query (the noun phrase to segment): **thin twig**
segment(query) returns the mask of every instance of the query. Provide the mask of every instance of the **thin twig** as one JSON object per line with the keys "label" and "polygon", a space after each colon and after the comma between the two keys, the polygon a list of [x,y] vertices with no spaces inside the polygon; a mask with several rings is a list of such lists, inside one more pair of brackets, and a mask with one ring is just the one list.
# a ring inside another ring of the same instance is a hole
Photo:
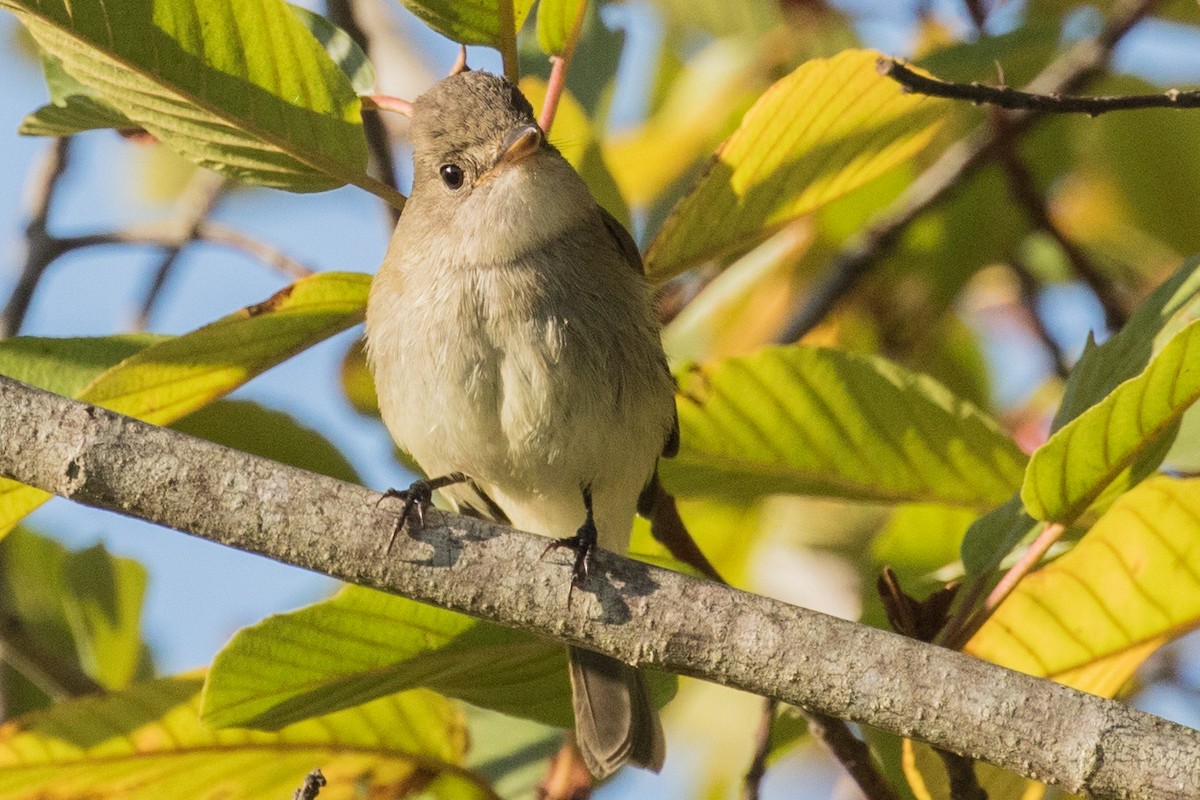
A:
{"label": "thin twig", "polygon": [[984,4],[984,0],[964,0],[964,4],[971,19],[978,32],[983,33],[988,12]]}
{"label": "thin twig", "polygon": [[25,252],[23,266],[17,282],[0,317],[0,338],[7,338],[18,333],[23,323],[36,288],[49,264],[61,253],[54,238],[48,231],[48,220],[52,202],[61,180],[69,165],[70,141],[69,137],[60,137],[53,141],[32,179],[29,190],[30,217],[25,230]]}
{"label": "thin twig", "polygon": [[295,790],[293,796],[293,800],[315,800],[318,796],[321,788],[325,786],[327,782],[320,769],[313,769],[305,778],[303,785]]}
{"label": "thin twig", "polygon": [[1124,325],[1130,315],[1130,304],[1087,255],[1079,245],[1071,239],[1053,219],[1031,172],[1017,151],[1015,143],[1007,134],[1002,120],[997,119],[997,155],[1013,196],[1025,212],[1032,224],[1052,238],[1062,251],[1075,274],[1090,288],[1103,308],[1107,325],[1110,330],[1118,330]]}
{"label": "thin twig", "polygon": [[978,104],[986,104],[1010,110],[1033,110],[1052,113],[1082,113],[1093,117],[1114,111],[1156,108],[1191,109],[1200,108],[1200,90],[1181,91],[1173,88],[1160,93],[1116,96],[1078,96],[1058,94],[1043,94],[1020,90],[1005,86],[994,86],[977,82],[967,83],[952,82],[919,73],[893,58],[880,58],[878,64],[879,73],[893,79],[910,91],[929,96],[965,100]]}
{"label": "thin twig", "polygon": [[762,779],[766,771],[766,761],[770,751],[771,734],[778,705],[778,701],[772,698],[764,698],[762,709],[762,716],[756,736],[755,750],[749,767],[743,779],[742,796],[743,800],[759,800]]}
{"label": "thin twig", "polygon": [[[894,246],[911,223],[954,192],[972,174],[985,163],[996,143],[996,133],[984,126],[951,148],[932,165],[859,237],[846,246],[834,259],[825,278],[813,291],[808,302],[794,313],[777,339],[784,343],[797,341],[814,328],[833,308]],[[1115,44],[1155,5],[1155,0],[1126,0],[1114,12],[1107,27],[1095,38],[1078,42],[1048,66],[1025,89],[1041,93],[1069,93],[1096,75],[1107,63]],[[1042,113],[1031,109],[1011,111],[1005,119],[1010,136],[1021,135]]]}
{"label": "thin twig", "polygon": [[949,797],[953,800],[989,800],[988,794],[980,785],[974,769],[974,760],[942,749],[934,749],[941,759],[946,770],[949,783]]}
{"label": "thin twig", "polygon": [[177,200],[171,222],[179,233],[178,244],[168,247],[155,271],[133,325],[135,330],[144,330],[169,276],[173,271],[185,246],[197,237],[198,229],[213,211],[228,187],[228,180],[217,173],[198,168]]}
{"label": "thin twig", "polygon": [[898,800],[899,796],[894,788],[878,770],[866,743],[854,735],[847,724],[842,719],[815,712],[805,712],[810,732],[824,743],[849,773],[867,800]]}
{"label": "thin twig", "polygon": [[1070,368],[1065,353],[1048,328],[1038,306],[1038,302],[1041,290],[1040,281],[1025,262],[1014,254],[1007,261],[1008,265],[1017,278],[1021,303],[1026,312],[1031,328],[1051,358],[1056,375],[1063,379],[1068,377]]}

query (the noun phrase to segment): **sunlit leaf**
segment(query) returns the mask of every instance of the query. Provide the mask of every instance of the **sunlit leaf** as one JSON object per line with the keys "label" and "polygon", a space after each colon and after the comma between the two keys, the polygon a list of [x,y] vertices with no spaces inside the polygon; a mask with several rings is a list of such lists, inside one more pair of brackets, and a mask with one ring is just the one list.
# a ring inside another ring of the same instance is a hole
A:
{"label": "sunlit leaf", "polygon": [[[183,336],[161,339],[100,374],[74,395],[78,399],[158,424],[167,424],[223,396],[273,365],[355,324],[362,320],[371,276],[355,273],[321,273],[294,283],[262,303],[251,306]],[[10,353],[8,359],[28,360],[19,367],[29,374],[45,374],[45,364],[74,361],[73,354],[81,354],[80,364],[71,368],[77,379],[118,347],[135,347],[139,339],[119,339],[92,347],[72,339],[66,351],[55,351],[49,339],[34,340],[30,354]],[[6,531],[50,496],[46,493],[3,478],[0,482],[0,531]],[[53,354],[48,363],[41,353],[48,348]]]}
{"label": "sunlit leaf", "polygon": [[1200,396],[1200,321],[1196,321],[1172,338],[1139,375],[1118,386],[1108,396],[1061,428],[1031,457],[1021,494],[1028,513],[1039,519],[1071,523],[1101,497],[1110,499],[1146,477],[1157,467],[1171,441],[1180,417]]}
{"label": "sunlit leaf", "polygon": [[300,191],[320,191],[352,182],[400,205],[400,195],[365,175],[367,151],[359,116],[361,107],[350,80],[286,3],[276,0],[243,3],[232,0],[132,0],[110,7],[100,3],[73,3],[66,0],[0,0],[0,6],[12,10],[46,52],[59,59],[66,73],[95,92],[97,98],[192,161],[243,181]]}
{"label": "sunlit leaf", "polygon": [[885,173],[924,149],[953,110],[948,102],[904,92],[896,83],[877,74],[878,52],[849,50],[829,59],[812,59],[769,89],[747,113],[738,130],[723,144],[702,178],[672,213],[647,252],[647,272],[654,280],[663,280],[706,259],[744,249],[787,222],[812,211]]}
{"label": "sunlit leaf", "polygon": [[22,121],[18,130],[23,135],[63,136],[98,128],[128,129],[138,127],[123,114],[103,101],[96,91],[74,79],[63,69],[61,61],[56,57],[43,53],[42,58],[43,71],[50,94],[51,103],[27,115]]}
{"label": "sunlit leaf", "polygon": [[[214,660],[204,696],[203,717],[209,725],[271,729],[406,689],[423,686],[482,707],[564,728],[573,724],[564,646],[519,631],[488,624],[460,614],[359,587],[347,586],[331,599],[290,613],[277,615],[239,632]],[[674,693],[674,677],[652,673],[650,681],[662,703]]]}
{"label": "sunlit leaf", "polygon": [[534,0],[472,0],[468,3],[461,0],[400,0],[406,7],[434,30],[455,42],[499,47],[501,43],[500,15],[504,9],[509,9],[514,17],[514,31],[520,31],[533,5]]}
{"label": "sunlit leaf", "polygon": [[468,739],[461,715],[448,701],[428,691],[415,691],[385,698],[363,706],[294,725],[276,733],[207,729],[198,718],[200,679],[178,678],[147,683],[109,696],[77,699],[24,717],[0,729],[0,800],[26,800],[31,797],[119,797],[129,800],[215,799],[232,800],[290,796],[308,772],[319,765],[327,781],[320,798],[350,800],[365,794],[388,797],[487,798],[496,796],[482,779],[462,767]]}
{"label": "sunlit leaf", "polygon": [[1154,649],[1200,624],[1200,548],[1193,547],[1200,510],[1200,480],[1179,480],[1158,476],[1127,492],[1104,514],[1074,549],[1025,578],[966,646],[968,652],[1011,669],[1050,678],[1090,693],[1112,697]]}
{"label": "sunlit leaf", "polygon": [[363,50],[348,33],[335,25],[328,19],[301,6],[287,3],[291,10],[320,43],[349,80],[354,91],[360,95],[372,94],[375,90],[376,78],[374,68]]}
{"label": "sunlit leaf", "polygon": [[1061,405],[1052,425],[1052,430],[1057,431],[1084,411],[1107,397],[1118,385],[1142,372],[1153,354],[1189,323],[1200,317],[1200,256],[1186,261],[1176,273],[1153,292],[1138,307],[1123,328],[1098,348],[1090,339],[1082,356],[1071,372]]}
{"label": "sunlit leaf", "polygon": [[766,348],[752,355],[684,368],[678,376],[682,449],[676,458],[664,461],[660,467],[668,488],[678,495],[720,495],[745,499],[772,493],[812,494],[875,502],[938,502],[980,509],[1002,501],[1020,484],[1025,458],[989,417],[930,379],[879,358],[803,346]]}
{"label": "sunlit leaf", "polygon": [[572,34],[576,19],[586,0],[541,0],[538,7],[536,29],[539,46],[547,55],[561,55]]}

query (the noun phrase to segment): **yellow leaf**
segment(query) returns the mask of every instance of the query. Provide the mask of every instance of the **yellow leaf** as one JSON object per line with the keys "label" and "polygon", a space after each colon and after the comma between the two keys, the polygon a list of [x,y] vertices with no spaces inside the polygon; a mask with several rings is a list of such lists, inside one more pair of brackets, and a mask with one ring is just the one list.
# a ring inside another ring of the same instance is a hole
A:
{"label": "yellow leaf", "polygon": [[815,210],[884,174],[925,148],[951,111],[949,102],[905,92],[894,82],[877,74],[878,52],[850,49],[830,59],[812,59],[768,89],[744,117],[741,125],[720,149],[700,180],[676,207],[647,252],[647,275],[660,282],[705,260],[745,249],[792,219]]}
{"label": "yellow leaf", "polygon": [[[78,399],[159,425],[167,424],[226,395],[266,369],[362,320],[371,276],[357,273],[323,273],[295,282],[262,303],[247,307],[193,332],[149,346],[106,371],[76,395]],[[51,496],[46,492],[0,478],[0,534],[4,533]]]}

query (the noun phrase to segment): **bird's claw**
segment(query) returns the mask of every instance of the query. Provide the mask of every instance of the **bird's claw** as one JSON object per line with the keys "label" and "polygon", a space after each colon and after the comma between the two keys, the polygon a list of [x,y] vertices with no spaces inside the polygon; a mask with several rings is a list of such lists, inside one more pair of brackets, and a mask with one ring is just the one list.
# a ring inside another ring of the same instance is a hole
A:
{"label": "bird's claw", "polygon": [[467,480],[465,475],[455,472],[438,478],[417,480],[404,490],[389,489],[381,495],[376,505],[389,498],[402,499],[404,503],[388,543],[386,554],[390,553],[396,537],[400,531],[407,530],[408,522],[415,516],[415,525],[418,532],[424,529],[426,509],[432,505],[432,495],[434,491]]}

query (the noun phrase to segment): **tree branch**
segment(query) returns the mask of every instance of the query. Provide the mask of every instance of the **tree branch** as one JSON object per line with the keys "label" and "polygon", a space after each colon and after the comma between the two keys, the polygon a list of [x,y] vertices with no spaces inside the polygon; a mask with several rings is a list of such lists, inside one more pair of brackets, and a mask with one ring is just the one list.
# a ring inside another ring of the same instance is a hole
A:
{"label": "tree branch", "polygon": [[1042,94],[1020,90],[1005,86],[993,86],[976,82],[968,83],[951,82],[916,72],[894,58],[880,58],[877,65],[880,74],[892,79],[910,91],[929,96],[965,100],[978,104],[987,104],[1010,110],[1031,110],[1054,113],[1082,113],[1094,117],[1111,111],[1159,108],[1191,109],[1200,108],[1200,91],[1183,91],[1172,89],[1153,94],[1114,96],[1076,96],[1057,94]]}
{"label": "tree branch", "polygon": [[1200,796],[1200,733],[1111,701],[992,665],[966,655],[603,552],[596,553],[596,570],[568,606],[569,566],[540,560],[546,540],[481,520],[430,510],[420,536],[397,536],[392,557],[382,557],[396,522],[390,503],[377,508],[379,493],[230,449],[0,378],[0,474],[88,505],[114,510],[294,565],[601,652],[631,663],[694,676],[903,735],[995,764],[1073,792],[1100,798],[1173,800]]}
{"label": "tree branch", "polygon": [[[897,198],[862,235],[852,241],[835,256],[822,283],[815,288],[806,304],[799,308],[783,328],[777,340],[782,343],[796,342],[813,329],[834,307],[896,244],[911,223],[954,192],[972,174],[986,162],[996,144],[998,134],[988,126],[982,126],[946,152]],[[1068,93],[1087,81],[1106,65],[1114,46],[1154,5],[1155,0],[1126,0],[1116,8],[1106,28],[1095,38],[1078,42],[1036,76],[1025,89],[1030,92],[1052,94]],[[1007,135],[1018,136],[1042,115],[1039,110],[1016,110],[1006,116]]]}

